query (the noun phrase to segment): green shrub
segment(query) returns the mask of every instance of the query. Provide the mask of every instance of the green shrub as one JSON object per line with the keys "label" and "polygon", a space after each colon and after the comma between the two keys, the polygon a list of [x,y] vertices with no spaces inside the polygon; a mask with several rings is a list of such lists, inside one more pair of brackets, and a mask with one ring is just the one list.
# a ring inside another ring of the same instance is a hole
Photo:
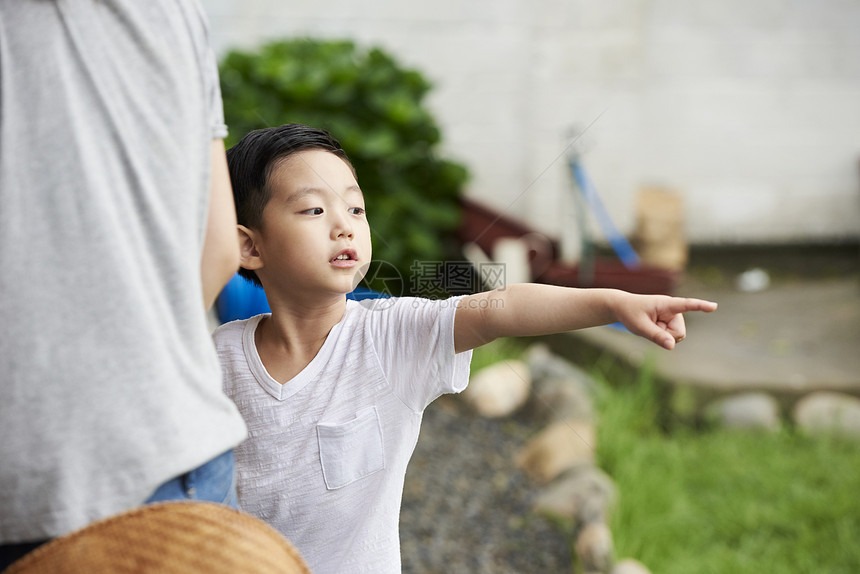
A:
{"label": "green shrub", "polygon": [[[418,71],[403,68],[381,49],[358,49],[352,42],[297,39],[268,43],[255,52],[234,51],[227,54],[220,67],[226,121],[231,129],[227,144],[232,145],[250,130],[295,122],[327,129],[340,141],[355,167],[366,199],[368,216],[371,224],[375,260],[391,263],[403,278],[405,291],[409,292],[410,269],[415,261],[442,261],[456,254],[455,230],[460,220],[459,193],[468,176],[464,166],[438,157],[436,149],[441,137],[434,119],[421,102],[432,86]],[[368,279],[372,288],[389,291],[399,288],[381,280],[392,273],[371,269]]]}

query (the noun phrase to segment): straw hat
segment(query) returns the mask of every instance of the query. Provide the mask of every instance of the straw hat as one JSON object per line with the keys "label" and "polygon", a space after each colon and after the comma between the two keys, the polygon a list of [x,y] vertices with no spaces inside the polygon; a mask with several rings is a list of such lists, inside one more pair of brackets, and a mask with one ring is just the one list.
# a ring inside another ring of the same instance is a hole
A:
{"label": "straw hat", "polygon": [[80,530],[46,543],[11,565],[3,574],[65,574],[98,573],[123,574],[276,574],[310,574],[308,567],[296,549],[274,529],[252,516],[225,506],[212,503],[182,501],[146,505],[94,523]]}

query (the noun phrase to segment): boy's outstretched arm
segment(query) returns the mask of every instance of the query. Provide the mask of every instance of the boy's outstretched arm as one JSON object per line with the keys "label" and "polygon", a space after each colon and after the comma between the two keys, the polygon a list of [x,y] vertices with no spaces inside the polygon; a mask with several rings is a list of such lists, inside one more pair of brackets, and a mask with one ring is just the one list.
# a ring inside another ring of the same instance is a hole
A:
{"label": "boy's outstretched arm", "polygon": [[501,289],[467,296],[458,301],[454,330],[455,352],[462,352],[480,346],[500,337],[545,335],[617,322],[621,322],[632,332],[670,350],[686,335],[683,313],[690,311],[712,312],[718,307],[716,303],[698,299],[673,297],[662,295],[640,295],[613,289],[580,289],[538,284],[514,284]]}

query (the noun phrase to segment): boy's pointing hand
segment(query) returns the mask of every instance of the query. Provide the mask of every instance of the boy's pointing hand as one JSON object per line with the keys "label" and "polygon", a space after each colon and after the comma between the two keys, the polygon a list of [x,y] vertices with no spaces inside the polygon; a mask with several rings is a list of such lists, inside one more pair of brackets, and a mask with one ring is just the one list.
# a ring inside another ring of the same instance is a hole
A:
{"label": "boy's pointing hand", "polygon": [[630,331],[647,339],[668,350],[672,350],[677,342],[682,341],[686,335],[686,329],[683,314],[690,311],[712,312],[717,309],[717,303],[700,299],[671,297],[658,295],[632,295],[619,307],[617,312],[618,318]]}

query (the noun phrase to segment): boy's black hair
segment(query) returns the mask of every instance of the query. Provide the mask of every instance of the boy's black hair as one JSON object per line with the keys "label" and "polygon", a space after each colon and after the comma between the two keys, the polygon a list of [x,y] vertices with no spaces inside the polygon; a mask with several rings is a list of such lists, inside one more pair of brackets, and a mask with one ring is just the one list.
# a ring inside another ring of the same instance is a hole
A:
{"label": "boy's black hair", "polygon": [[[272,190],[268,184],[273,171],[278,164],[295,153],[310,150],[325,150],[343,159],[355,175],[355,170],[338,141],[326,131],[300,124],[293,123],[270,128],[254,130],[245,135],[240,141],[226,152],[238,223],[252,229],[260,229],[264,209],[271,197]],[[253,270],[239,268],[239,274],[258,285],[262,284]]]}

